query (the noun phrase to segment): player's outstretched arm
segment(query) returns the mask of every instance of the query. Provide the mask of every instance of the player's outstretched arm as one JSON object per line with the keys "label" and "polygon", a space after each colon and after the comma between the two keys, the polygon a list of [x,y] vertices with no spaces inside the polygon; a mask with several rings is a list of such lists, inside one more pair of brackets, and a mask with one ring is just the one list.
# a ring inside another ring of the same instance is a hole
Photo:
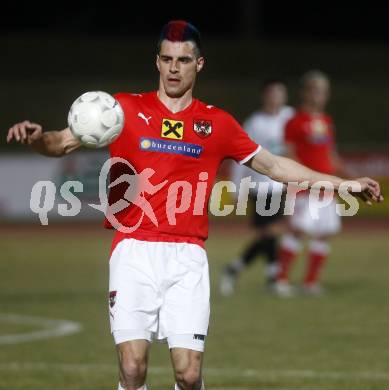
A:
{"label": "player's outstretched arm", "polygon": [[16,124],[11,127],[8,132],[7,139],[8,144],[13,140],[29,146],[35,151],[46,156],[59,157],[67,154],[78,148],[81,144],[73,135],[69,128],[58,131],[51,131],[43,133],[41,125],[31,122],[27,120]]}
{"label": "player's outstretched arm", "polygon": [[[274,180],[285,183],[294,182],[308,182],[309,187],[320,181],[326,181],[331,183],[337,191],[341,184],[347,180],[338,177],[321,173],[310,169],[303,165],[289,158],[274,155],[265,149],[262,148],[250,161],[248,164],[254,170],[268,176]],[[370,204],[371,200],[378,202],[384,201],[381,193],[379,183],[369,178],[360,178],[354,180],[360,183],[361,187],[361,191],[353,194],[359,197],[366,202]]]}

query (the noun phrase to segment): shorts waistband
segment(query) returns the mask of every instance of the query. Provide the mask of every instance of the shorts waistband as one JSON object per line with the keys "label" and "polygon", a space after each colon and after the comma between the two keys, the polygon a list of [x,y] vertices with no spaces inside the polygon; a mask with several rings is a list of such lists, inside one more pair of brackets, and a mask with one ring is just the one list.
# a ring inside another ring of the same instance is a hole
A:
{"label": "shorts waistband", "polygon": [[163,242],[184,243],[195,244],[200,246],[201,248],[205,249],[205,244],[203,239],[197,237],[181,236],[175,236],[167,234],[148,232],[142,231],[138,231],[131,233],[123,233],[119,231],[116,231],[113,239],[111,249],[111,254],[116,246],[124,239],[132,238],[138,240],[142,241],[155,242]]}

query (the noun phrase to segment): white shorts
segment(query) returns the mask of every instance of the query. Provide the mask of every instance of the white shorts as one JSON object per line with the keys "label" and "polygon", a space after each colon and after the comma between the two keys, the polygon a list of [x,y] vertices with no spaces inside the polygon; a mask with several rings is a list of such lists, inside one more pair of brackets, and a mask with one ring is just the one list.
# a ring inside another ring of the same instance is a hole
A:
{"label": "white shorts", "polygon": [[341,218],[336,212],[336,201],[334,200],[327,206],[320,208],[320,202],[316,202],[312,199],[310,204],[308,195],[297,195],[294,212],[290,219],[290,223],[292,228],[310,235],[316,237],[326,236],[335,234],[339,232],[341,228]]}
{"label": "white shorts", "polygon": [[203,351],[205,338],[208,330],[210,311],[210,296],[208,262],[205,250],[197,244],[164,242],[149,242],[129,238],[121,241],[113,251],[110,261],[109,300],[109,309],[111,329],[116,344],[136,339],[157,340],[167,340],[170,348],[184,348]]}

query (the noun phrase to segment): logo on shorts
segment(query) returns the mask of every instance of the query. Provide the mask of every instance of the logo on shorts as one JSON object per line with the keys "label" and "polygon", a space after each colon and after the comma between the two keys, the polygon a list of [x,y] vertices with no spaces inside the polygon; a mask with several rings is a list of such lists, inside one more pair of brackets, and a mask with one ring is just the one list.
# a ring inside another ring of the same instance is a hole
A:
{"label": "logo on shorts", "polygon": [[111,308],[115,305],[116,301],[116,299],[117,291],[110,291],[109,294],[109,305]]}
{"label": "logo on shorts", "polygon": [[179,140],[183,138],[184,128],[184,122],[182,121],[177,121],[169,119],[163,118],[162,123],[161,136],[165,138],[175,139]]}
{"label": "logo on shorts", "polygon": [[199,334],[194,334],[193,337],[194,340],[198,340],[203,341],[205,340],[205,335]]}

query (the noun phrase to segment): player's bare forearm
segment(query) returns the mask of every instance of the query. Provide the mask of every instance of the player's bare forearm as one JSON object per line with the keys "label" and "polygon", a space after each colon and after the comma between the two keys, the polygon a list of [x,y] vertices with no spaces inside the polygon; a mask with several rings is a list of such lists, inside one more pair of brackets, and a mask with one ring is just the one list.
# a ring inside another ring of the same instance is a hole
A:
{"label": "player's bare forearm", "polygon": [[81,144],[73,135],[69,128],[58,131],[51,131],[43,133],[40,125],[28,121],[24,121],[16,124],[9,129],[7,137],[7,142],[14,140],[23,144],[27,145],[36,152],[51,157],[59,157],[67,154],[78,148]]}
{"label": "player's bare forearm", "polygon": [[[339,156],[335,150],[334,149],[331,156],[332,160],[332,164],[335,169],[336,176],[348,177],[352,177],[351,176],[348,171],[347,172],[342,163],[341,165],[341,160]],[[287,143],[285,144],[286,152],[285,157],[298,162],[297,154],[295,149],[295,145],[292,143]]]}
{"label": "player's bare forearm", "polygon": [[296,161],[286,157],[277,156],[275,166],[272,175],[276,177],[271,177],[275,180],[283,182],[296,182],[307,181],[309,188],[313,185],[319,181],[326,181],[331,183],[337,191],[341,183],[346,180],[336,176],[320,173],[309,168]]}
{"label": "player's bare forearm", "polygon": [[[347,180],[339,177],[321,173],[313,170],[295,161],[285,157],[274,155],[265,149],[261,149],[249,163],[250,167],[256,171],[266,175],[276,181],[285,183],[296,182],[308,182],[308,188],[312,187],[316,183],[322,181],[326,181],[332,184],[335,190],[338,190],[341,184]],[[379,183],[369,178],[361,178],[354,180],[360,184],[360,191],[356,194],[369,204],[369,199],[379,202],[383,200],[380,189]]]}
{"label": "player's bare forearm", "polygon": [[60,157],[64,155],[68,154],[78,148],[80,145],[79,141],[70,134],[67,134],[71,131],[69,129],[65,129],[60,131],[51,131],[43,133],[41,137],[35,140],[30,143],[30,147],[35,151],[40,154],[52,157]]}
{"label": "player's bare forearm", "polygon": [[320,173],[310,169],[303,165],[289,158],[280,156],[273,155],[269,151],[262,149],[251,161],[251,168],[259,172],[268,176],[273,180],[285,183],[294,182],[308,182],[308,186],[310,187],[315,183],[319,181],[327,181],[332,183],[335,189],[338,189],[343,180],[341,178],[334,176]]}

